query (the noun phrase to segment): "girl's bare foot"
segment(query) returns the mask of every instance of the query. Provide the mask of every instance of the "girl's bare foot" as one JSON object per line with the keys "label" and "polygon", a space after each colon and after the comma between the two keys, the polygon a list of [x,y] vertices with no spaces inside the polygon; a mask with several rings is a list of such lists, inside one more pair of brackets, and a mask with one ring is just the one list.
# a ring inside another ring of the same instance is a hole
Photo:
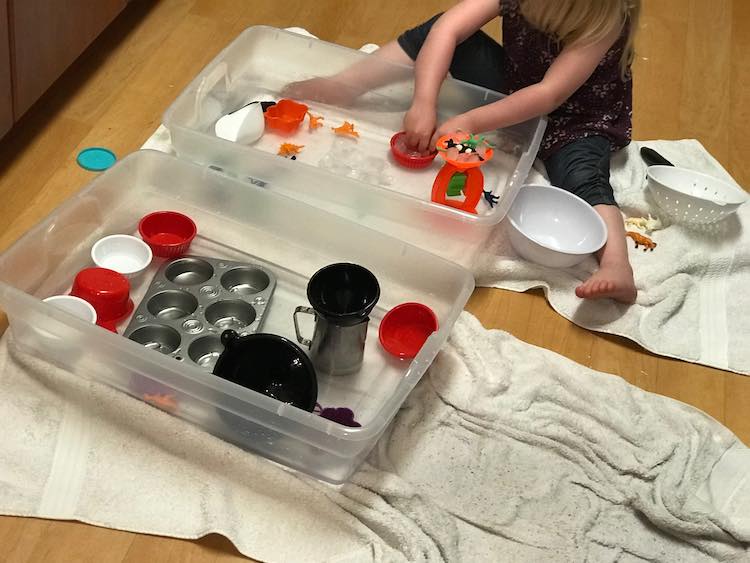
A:
{"label": "girl's bare foot", "polygon": [[634,303],[637,295],[632,269],[628,263],[620,266],[614,265],[608,266],[604,265],[587,280],[576,288],[575,293],[580,298],[588,299],[611,298],[626,304]]}
{"label": "girl's bare foot", "polygon": [[403,50],[397,41],[392,41],[374,51],[371,56],[360,59],[349,67],[332,76],[314,78],[289,84],[285,86],[281,93],[282,97],[315,101],[338,106],[349,106],[361,95],[375,88],[400,81],[412,79],[414,62]]}
{"label": "girl's bare foot", "polygon": [[281,97],[294,99],[315,101],[327,104],[341,106],[349,106],[362,93],[351,86],[339,82],[334,78],[325,78],[321,77],[298,82],[291,83],[285,86],[281,93]]}
{"label": "girl's bare foot", "polygon": [[604,247],[598,254],[600,266],[598,271],[576,288],[575,293],[579,298],[590,299],[610,298],[628,304],[635,302],[637,294],[627,249],[622,215],[617,207],[612,205],[595,205],[594,209],[603,219],[607,227],[607,241]]}

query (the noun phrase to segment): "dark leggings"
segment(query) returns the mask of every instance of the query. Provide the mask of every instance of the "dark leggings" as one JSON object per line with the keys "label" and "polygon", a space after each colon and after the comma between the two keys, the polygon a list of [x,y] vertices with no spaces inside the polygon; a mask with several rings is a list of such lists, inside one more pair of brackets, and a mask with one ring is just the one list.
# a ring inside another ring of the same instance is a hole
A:
{"label": "dark leggings", "polygon": [[[596,134],[576,140],[558,149],[544,160],[551,183],[576,195],[593,206],[601,204],[616,205],[609,179],[611,150],[609,140]],[[480,30],[457,46],[449,70],[453,77],[494,91],[503,92],[507,90],[504,80],[506,60],[505,52],[502,46]],[[398,43],[407,55],[415,60],[432,26],[441,14],[438,14],[426,22],[412,29],[408,30],[398,37]]]}

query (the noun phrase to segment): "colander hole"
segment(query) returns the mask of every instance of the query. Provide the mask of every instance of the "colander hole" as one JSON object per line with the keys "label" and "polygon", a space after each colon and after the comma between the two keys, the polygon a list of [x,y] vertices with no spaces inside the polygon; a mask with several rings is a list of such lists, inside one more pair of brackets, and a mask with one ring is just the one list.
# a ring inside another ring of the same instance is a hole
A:
{"label": "colander hole", "polygon": [[688,210],[689,209],[691,208],[691,204],[689,202],[687,205]]}
{"label": "colander hole", "polygon": [[703,209],[701,206],[698,211],[701,212],[703,211]]}
{"label": "colander hole", "polygon": [[668,201],[669,199],[669,197],[665,195],[664,197],[666,198],[664,199]]}
{"label": "colander hole", "polygon": [[711,211],[710,209],[710,213],[713,214],[714,212],[713,208]]}

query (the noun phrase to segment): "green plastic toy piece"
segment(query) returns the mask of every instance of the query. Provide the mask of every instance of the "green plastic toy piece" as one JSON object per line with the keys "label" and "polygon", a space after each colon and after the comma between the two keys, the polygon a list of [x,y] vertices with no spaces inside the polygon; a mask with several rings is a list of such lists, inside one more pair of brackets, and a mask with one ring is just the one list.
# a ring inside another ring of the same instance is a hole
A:
{"label": "green plastic toy piece", "polygon": [[452,197],[460,196],[463,192],[466,183],[467,177],[467,173],[457,172],[451,178],[448,185],[446,193],[447,196]]}

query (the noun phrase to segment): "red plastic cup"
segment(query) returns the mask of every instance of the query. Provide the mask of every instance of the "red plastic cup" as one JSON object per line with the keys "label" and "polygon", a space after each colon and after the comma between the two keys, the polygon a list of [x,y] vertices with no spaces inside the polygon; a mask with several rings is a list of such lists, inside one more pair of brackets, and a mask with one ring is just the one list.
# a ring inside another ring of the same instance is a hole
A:
{"label": "red plastic cup", "polygon": [[138,229],[142,238],[151,248],[154,255],[159,257],[176,258],[186,253],[197,232],[197,228],[192,219],[180,213],[172,211],[157,211],[144,216],[139,223]]}
{"label": "red plastic cup", "polygon": [[132,312],[134,306],[130,296],[130,285],[128,279],[120,273],[104,268],[93,267],[81,270],[76,276],[70,294],[86,301],[93,306],[97,314],[97,324],[116,333],[116,325]]}
{"label": "red plastic cup", "polygon": [[381,344],[386,351],[399,358],[411,358],[417,355],[427,339],[432,333],[438,330],[438,320],[434,312],[428,307],[420,303],[410,302],[396,306],[385,315],[380,324],[379,331],[379,339]]}
{"label": "red plastic cup", "polygon": [[405,167],[413,169],[420,169],[429,166],[434,160],[437,154],[437,151],[427,155],[422,155],[414,151],[409,150],[405,142],[405,132],[401,131],[393,135],[390,141],[391,151],[397,163]]}

